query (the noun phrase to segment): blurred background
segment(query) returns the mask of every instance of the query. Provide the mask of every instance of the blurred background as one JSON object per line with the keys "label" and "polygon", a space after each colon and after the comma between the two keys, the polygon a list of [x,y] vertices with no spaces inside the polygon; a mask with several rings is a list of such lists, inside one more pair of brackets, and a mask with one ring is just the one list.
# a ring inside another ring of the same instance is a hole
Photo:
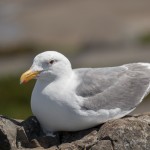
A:
{"label": "blurred background", "polygon": [[[20,75],[29,68],[35,55],[46,50],[55,50],[62,53],[68,57],[72,64],[72,68],[83,67],[102,67],[120,65],[125,63],[140,62],[150,62],[150,0],[128,0],[124,1],[116,0],[88,0],[84,1],[78,0],[74,1],[70,0],[48,0],[6,0],[8,1],[1,0],[0,3],[0,114],[6,115],[10,117],[21,119],[27,118],[31,114],[30,103],[30,97],[35,81],[31,81],[30,83],[24,85],[20,85],[19,82]],[[138,108],[132,113],[137,113],[150,111],[150,96],[148,96]]]}

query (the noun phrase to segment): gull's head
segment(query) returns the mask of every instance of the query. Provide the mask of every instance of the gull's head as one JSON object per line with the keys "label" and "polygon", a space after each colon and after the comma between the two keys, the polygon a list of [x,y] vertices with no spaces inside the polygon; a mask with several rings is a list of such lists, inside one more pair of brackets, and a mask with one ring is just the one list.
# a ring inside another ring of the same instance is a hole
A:
{"label": "gull's head", "polygon": [[24,83],[27,82],[32,79],[36,79],[51,80],[55,80],[53,79],[57,78],[70,75],[70,74],[72,70],[70,62],[64,55],[55,51],[48,51],[41,53],[36,56],[33,61],[33,63],[30,69],[24,73],[22,75],[20,79],[20,83]]}

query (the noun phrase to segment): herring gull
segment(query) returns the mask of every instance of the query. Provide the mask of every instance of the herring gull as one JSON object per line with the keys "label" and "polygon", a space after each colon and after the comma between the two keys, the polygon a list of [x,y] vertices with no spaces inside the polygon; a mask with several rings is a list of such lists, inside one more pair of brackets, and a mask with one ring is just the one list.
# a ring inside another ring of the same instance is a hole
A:
{"label": "herring gull", "polygon": [[39,121],[44,131],[76,131],[86,129],[100,124],[105,122],[109,120],[120,118],[128,114],[136,108],[137,106],[150,91],[150,63],[138,63],[126,64],[121,66],[101,68],[86,68],[72,69],[70,61],[63,55],[55,51],[47,51],[37,55],[34,59],[33,63],[30,69],[21,76],[20,82],[23,83],[27,82],[32,79],[37,79],[36,83],[33,90],[31,100],[31,108],[33,113]]}

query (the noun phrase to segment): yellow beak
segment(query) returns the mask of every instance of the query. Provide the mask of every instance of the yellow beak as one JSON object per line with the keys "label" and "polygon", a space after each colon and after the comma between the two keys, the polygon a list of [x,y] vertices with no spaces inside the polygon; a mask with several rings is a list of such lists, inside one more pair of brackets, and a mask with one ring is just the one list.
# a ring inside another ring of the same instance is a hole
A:
{"label": "yellow beak", "polygon": [[40,72],[41,71],[35,71],[29,70],[27,71],[21,75],[20,82],[20,84],[25,83],[31,80],[31,79],[35,79]]}

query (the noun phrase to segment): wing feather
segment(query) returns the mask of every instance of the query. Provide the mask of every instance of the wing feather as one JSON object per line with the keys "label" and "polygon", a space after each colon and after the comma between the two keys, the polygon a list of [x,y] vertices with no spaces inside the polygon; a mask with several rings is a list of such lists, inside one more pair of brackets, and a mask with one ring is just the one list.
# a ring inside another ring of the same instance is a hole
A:
{"label": "wing feather", "polygon": [[90,110],[94,110],[96,111],[102,109],[112,109],[119,108],[122,110],[127,111],[125,110],[130,110],[136,107],[147,94],[149,92],[150,76],[150,69],[144,66],[142,66],[138,64],[129,64],[123,66],[117,67],[90,69],[83,69],[75,70],[75,71],[78,76],[80,80],[80,84],[78,86],[76,90],[77,95],[84,97],[84,102],[82,106],[80,106],[84,109]]}

